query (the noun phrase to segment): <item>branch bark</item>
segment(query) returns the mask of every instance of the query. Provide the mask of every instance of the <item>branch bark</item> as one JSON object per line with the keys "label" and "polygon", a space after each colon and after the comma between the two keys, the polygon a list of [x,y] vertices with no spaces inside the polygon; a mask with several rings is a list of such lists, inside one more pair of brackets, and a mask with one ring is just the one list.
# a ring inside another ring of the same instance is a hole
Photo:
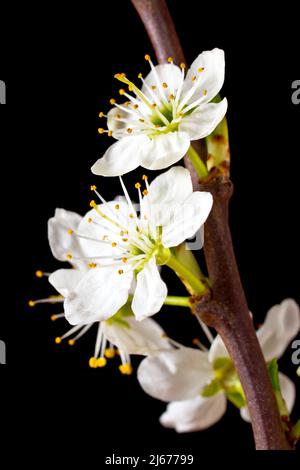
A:
{"label": "branch bark", "polygon": [[[195,306],[195,311],[207,325],[214,327],[221,336],[232,358],[241,380],[248,404],[256,446],[260,450],[286,450],[290,448],[283,431],[275,398],[265,363],[250,316],[235,257],[230,230],[228,223],[228,204],[233,191],[233,186],[228,178],[216,178],[200,185],[190,164],[189,159],[185,159],[186,166],[191,172],[194,188],[209,191],[213,194],[214,200],[213,208],[205,226],[205,240],[204,249],[209,275],[213,285],[212,298],[197,302]],[[184,55],[171,17],[165,0],[131,0],[142,20],[146,28],[159,62],[166,62],[168,57],[172,56],[178,63],[184,61]]]}

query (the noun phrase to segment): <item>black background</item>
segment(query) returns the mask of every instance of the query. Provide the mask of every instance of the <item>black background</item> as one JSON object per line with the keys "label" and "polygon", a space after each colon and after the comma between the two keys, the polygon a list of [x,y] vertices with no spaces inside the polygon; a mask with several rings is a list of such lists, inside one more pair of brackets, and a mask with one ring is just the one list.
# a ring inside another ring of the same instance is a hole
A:
{"label": "black background", "polygon": [[[93,4],[71,5],[64,10],[60,4],[18,6],[14,12],[3,10],[1,46],[0,78],[7,83],[7,106],[1,106],[2,218],[4,239],[2,272],[8,281],[4,291],[0,336],[7,344],[7,366],[1,366],[1,423],[7,410],[3,438],[15,442],[18,452],[9,454],[12,460],[19,455],[35,461],[35,449],[43,450],[47,459],[63,450],[72,459],[97,458],[100,467],[106,454],[136,455],[190,450],[199,459],[216,452],[231,457],[237,449],[243,452],[253,448],[250,426],[241,420],[237,411],[230,406],[221,422],[204,432],[180,435],[159,426],[158,418],[166,406],[145,395],[139,387],[135,378],[120,376],[116,359],[103,369],[90,370],[87,360],[93,353],[95,330],[91,332],[74,347],[54,345],[54,338],[66,330],[67,324],[50,321],[50,315],[60,310],[55,306],[27,307],[28,299],[46,296],[53,292],[45,279],[35,279],[35,269],[53,270],[61,266],[53,258],[47,244],[46,223],[57,206],[83,213],[88,209],[90,184],[96,184],[108,200],[119,191],[117,180],[94,177],[88,169],[110,144],[109,138],[96,134],[99,126],[98,112],[109,108],[108,98],[117,97],[118,84],[113,79],[114,73],[123,71],[132,76],[148,71],[143,54],[153,52],[146,34],[129,0]],[[250,308],[259,324],[269,308],[286,297],[292,297],[299,301],[298,280],[299,131],[300,107],[291,103],[291,83],[299,77],[299,13],[292,4],[279,5],[263,12],[259,6],[247,3],[222,11],[212,4],[202,5],[197,1],[168,1],[189,63],[203,50],[220,47],[226,52],[226,78],[222,93],[229,101],[228,115],[232,157],[232,177],[236,190],[231,205],[231,225],[236,253]],[[189,314],[167,308],[159,316],[160,321],[175,339],[188,343],[195,335],[195,321]],[[297,383],[290,347],[279,364]],[[124,179],[130,187],[142,173],[140,169]],[[173,294],[185,293],[171,274],[167,279],[174,283]]]}

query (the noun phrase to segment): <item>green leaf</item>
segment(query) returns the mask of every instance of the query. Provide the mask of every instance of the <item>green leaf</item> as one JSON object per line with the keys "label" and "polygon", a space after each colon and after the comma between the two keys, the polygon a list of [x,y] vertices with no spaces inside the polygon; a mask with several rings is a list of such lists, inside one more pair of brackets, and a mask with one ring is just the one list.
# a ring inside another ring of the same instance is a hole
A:
{"label": "green leaf", "polygon": [[207,385],[203,388],[201,395],[206,398],[213,396],[218,393],[221,389],[221,386],[218,380],[216,379],[214,379]]}

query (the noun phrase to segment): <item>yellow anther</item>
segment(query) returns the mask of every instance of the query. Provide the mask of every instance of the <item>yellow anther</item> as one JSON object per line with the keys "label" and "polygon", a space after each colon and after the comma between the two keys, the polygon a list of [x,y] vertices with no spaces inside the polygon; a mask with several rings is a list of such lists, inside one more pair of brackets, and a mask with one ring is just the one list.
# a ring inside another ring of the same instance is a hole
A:
{"label": "yellow anther", "polygon": [[175,98],[176,97],[172,94],[170,94],[169,97],[170,100],[174,100]]}
{"label": "yellow anther", "polygon": [[132,220],[134,218],[134,214],[130,213],[129,216]]}
{"label": "yellow anther", "polygon": [[125,107],[128,107],[130,103],[129,101],[126,101],[124,104]]}
{"label": "yellow anther", "polygon": [[118,73],[114,75],[114,79],[115,78],[119,80],[126,77],[126,74],[124,73]]}
{"label": "yellow anther", "polygon": [[135,185],[135,188],[138,189],[142,186],[141,185],[138,181]]}
{"label": "yellow anther", "polygon": [[139,73],[138,76],[139,79],[142,79],[143,78],[142,73]]}
{"label": "yellow anther", "polygon": [[148,190],[144,189],[146,190],[143,190],[142,194],[145,196],[149,194]]}
{"label": "yellow anther", "polygon": [[55,339],[55,343],[58,344],[60,344],[62,340],[61,341],[61,337],[56,337]]}
{"label": "yellow anther", "polygon": [[88,219],[88,223],[92,223],[92,218],[89,217]]}
{"label": "yellow anther", "polygon": [[148,176],[144,174],[142,177],[143,180],[146,181],[148,180]]}
{"label": "yellow anther", "polygon": [[112,98],[111,98],[109,102],[110,102],[111,105],[114,105],[116,102],[116,100]]}
{"label": "yellow anther", "polygon": [[97,205],[95,201],[96,200],[91,200],[89,204],[91,206],[89,207],[96,208],[97,206]]}
{"label": "yellow anther", "polygon": [[146,121],[142,118],[139,118],[139,120],[142,124],[143,123]]}
{"label": "yellow anther", "polygon": [[124,95],[125,94],[125,90],[123,89],[119,89],[119,93],[120,95]]}
{"label": "yellow anther", "polygon": [[157,88],[154,84],[153,86],[152,84],[151,89],[155,91]]}
{"label": "yellow anther", "polygon": [[150,61],[151,59],[149,54],[146,54],[144,57],[146,61]]}
{"label": "yellow anther", "polygon": [[92,368],[96,368],[97,366],[97,359],[95,357],[91,357],[89,360],[89,366]]}
{"label": "yellow anther", "polygon": [[170,63],[173,63],[174,62],[173,57],[168,57],[167,61]]}
{"label": "yellow anther", "polygon": [[195,75],[190,79],[193,81],[195,81],[197,77]]}
{"label": "yellow anther", "polygon": [[151,106],[152,109],[155,109],[157,106],[154,102]]}
{"label": "yellow anther", "polygon": [[121,269],[119,269],[118,272],[119,275],[123,274],[125,272]]}
{"label": "yellow anther", "polygon": [[92,262],[88,264],[88,266],[91,270],[92,269],[97,267],[97,264],[93,262]]}
{"label": "yellow anther", "polygon": [[52,320],[50,321],[54,321],[57,320],[57,316],[58,315],[54,314],[52,315],[51,315],[50,319]]}
{"label": "yellow anther", "polygon": [[128,238],[122,238],[122,241],[127,242],[128,240]]}
{"label": "yellow anther", "polygon": [[156,124],[155,127],[156,128],[160,128],[162,126],[160,124]]}
{"label": "yellow anther", "polygon": [[128,260],[128,258],[124,257],[122,259],[123,264],[124,262],[125,264]]}
{"label": "yellow anther", "polygon": [[97,189],[96,185],[91,185],[90,188],[91,191],[95,191]]}
{"label": "yellow anther", "polygon": [[112,129],[111,131],[110,129],[108,132],[108,137],[112,137],[113,133]]}
{"label": "yellow anther", "polygon": [[75,345],[75,340],[73,339],[69,339],[68,344],[71,346]]}
{"label": "yellow anther", "polygon": [[110,359],[114,358],[116,353],[115,354],[115,349],[113,348],[109,348],[105,349],[105,356],[109,359]]}
{"label": "yellow anther", "polygon": [[119,204],[115,204],[115,209],[118,210],[120,209],[120,205]]}
{"label": "yellow anther", "polygon": [[116,116],[117,119],[120,119],[121,117],[122,116],[118,113]]}
{"label": "yellow anther", "polygon": [[134,85],[133,84],[129,84],[128,89],[130,92],[134,90]]}
{"label": "yellow anther", "polygon": [[180,62],[180,67],[181,69],[185,69],[186,68],[186,64],[182,62],[181,64]]}
{"label": "yellow anther", "polygon": [[206,88],[203,93],[204,95],[205,96],[206,96],[208,92]]}
{"label": "yellow anther", "polygon": [[106,359],[103,357],[101,357],[97,359],[96,363],[96,367],[100,367],[100,368],[105,366],[107,363]]}
{"label": "yellow anther", "polygon": [[104,114],[102,111],[98,113],[100,114],[99,115],[98,114],[99,118],[101,118],[105,115]]}
{"label": "yellow anther", "polygon": [[162,84],[163,88],[168,88],[168,86],[166,82],[163,82]]}
{"label": "yellow anther", "polygon": [[30,307],[34,307],[35,305],[35,301],[31,300],[30,301],[29,299],[28,304]]}
{"label": "yellow anther", "polygon": [[200,342],[199,338],[194,338],[192,341],[192,342],[194,345],[198,345],[202,343]]}
{"label": "yellow anther", "polygon": [[131,364],[127,363],[123,364],[122,363],[119,367],[120,372],[124,375],[131,375],[133,371]]}
{"label": "yellow anther", "polygon": [[39,278],[42,278],[43,276],[43,271],[39,270],[38,269],[35,273],[35,276]]}
{"label": "yellow anther", "polygon": [[132,133],[132,128],[128,128],[127,131],[128,133]]}
{"label": "yellow anther", "polygon": [[112,244],[112,247],[116,247],[117,245],[117,243],[116,242],[112,242],[111,246]]}
{"label": "yellow anther", "polygon": [[138,109],[139,105],[138,107],[138,104],[134,104],[133,107],[133,109]]}
{"label": "yellow anther", "polygon": [[70,236],[71,235],[73,234],[73,230],[72,229],[68,229],[67,232]]}
{"label": "yellow anther", "polygon": [[67,253],[69,254],[66,254],[66,258],[70,260],[74,257],[73,256],[71,253]]}
{"label": "yellow anther", "polygon": [[202,73],[204,71],[204,67],[200,67],[199,69],[198,67],[198,73]]}
{"label": "yellow anther", "polygon": [[104,129],[102,128],[98,128],[98,132],[99,134],[103,134],[104,133]]}

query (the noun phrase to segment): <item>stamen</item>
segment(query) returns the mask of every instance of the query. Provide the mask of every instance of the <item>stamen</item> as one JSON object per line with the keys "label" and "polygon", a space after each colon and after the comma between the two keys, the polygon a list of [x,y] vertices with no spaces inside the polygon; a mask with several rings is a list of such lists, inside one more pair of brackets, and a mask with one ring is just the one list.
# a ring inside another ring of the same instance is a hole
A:
{"label": "stamen", "polygon": [[116,353],[115,354],[115,349],[112,347],[108,348],[106,348],[105,352],[105,356],[109,359],[111,359],[115,357]]}
{"label": "stamen", "polygon": [[168,57],[167,61],[170,63],[173,63],[174,61],[173,57]]}
{"label": "stamen", "polygon": [[44,272],[40,270],[38,270],[35,272],[35,276],[38,278],[47,277],[49,277],[51,273],[47,272]]}
{"label": "stamen", "polygon": [[28,305],[31,307],[33,307],[38,304],[46,303],[50,303],[52,304],[57,303],[61,303],[64,301],[64,297],[62,296],[50,296],[47,298],[40,299],[34,300],[30,300],[28,301]]}
{"label": "stamen", "polygon": [[121,364],[119,367],[120,372],[124,375],[131,375],[133,371],[132,367],[130,363],[124,363],[126,364]]}

